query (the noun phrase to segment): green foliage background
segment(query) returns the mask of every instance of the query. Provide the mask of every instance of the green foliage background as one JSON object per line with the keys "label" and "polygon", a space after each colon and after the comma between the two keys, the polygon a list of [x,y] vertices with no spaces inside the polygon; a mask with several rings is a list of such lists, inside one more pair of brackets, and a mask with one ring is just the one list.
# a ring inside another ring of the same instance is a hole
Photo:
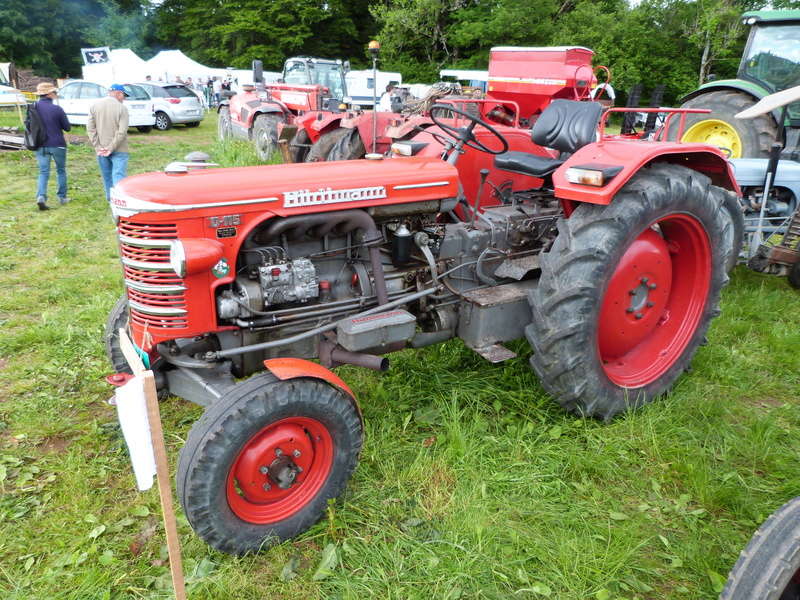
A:
{"label": "green foliage background", "polygon": [[[0,5],[0,60],[10,60],[49,76],[77,75],[80,70],[79,47],[99,45],[131,48],[145,58],[164,48],[179,48],[196,60],[215,66],[248,67],[253,59],[262,59],[267,69],[279,70],[285,57],[296,54],[349,58],[355,67],[367,65],[366,44],[373,37],[383,42],[382,67],[402,72],[406,81],[435,81],[440,67],[486,68],[490,48],[495,45],[584,45],[596,51],[595,63],[610,66],[617,89],[626,90],[639,81],[648,89],[661,82],[666,85],[665,101],[673,102],[711,74],[721,77],[734,76],[747,32],[739,18],[743,11],[768,7],[767,0],[539,0],[534,3],[517,0],[133,0],[4,0]],[[800,0],[774,0],[771,8],[800,8]]]}

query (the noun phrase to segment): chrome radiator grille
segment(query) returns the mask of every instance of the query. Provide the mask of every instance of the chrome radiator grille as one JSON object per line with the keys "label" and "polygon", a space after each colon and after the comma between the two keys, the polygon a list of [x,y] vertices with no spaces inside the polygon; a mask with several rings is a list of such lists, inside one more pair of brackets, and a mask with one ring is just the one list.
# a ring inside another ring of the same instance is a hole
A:
{"label": "chrome radiator grille", "polygon": [[186,327],[188,323],[183,280],[176,275],[169,264],[170,240],[177,239],[177,230],[175,224],[150,224],[138,223],[121,219],[118,226],[119,245],[128,295],[131,322],[144,327],[169,328],[173,329]]}

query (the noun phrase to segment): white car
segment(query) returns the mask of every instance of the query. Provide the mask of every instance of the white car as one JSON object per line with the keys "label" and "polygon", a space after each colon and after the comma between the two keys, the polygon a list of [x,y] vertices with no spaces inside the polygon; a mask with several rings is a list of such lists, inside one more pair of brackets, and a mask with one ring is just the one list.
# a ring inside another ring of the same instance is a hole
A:
{"label": "white car", "polygon": [[204,117],[204,111],[203,106],[197,94],[184,85],[177,83],[164,83],[151,81],[135,84],[148,91],[154,103],[155,119],[155,127],[159,130],[167,130],[175,124],[183,124],[189,127],[197,127]]}
{"label": "white car", "polygon": [[23,94],[18,90],[12,87],[5,74],[4,70],[0,67],[0,106],[25,105],[27,104],[27,100]]}
{"label": "white car", "polygon": [[[64,110],[70,123],[74,125],[86,125],[88,121],[89,107],[95,102],[105,97],[109,89],[96,83],[80,80],[71,80],[59,89],[57,102]],[[123,101],[129,112],[129,127],[135,127],[143,133],[149,132],[155,124],[155,117],[153,107],[153,102],[146,90],[136,84],[122,84],[128,95]]]}

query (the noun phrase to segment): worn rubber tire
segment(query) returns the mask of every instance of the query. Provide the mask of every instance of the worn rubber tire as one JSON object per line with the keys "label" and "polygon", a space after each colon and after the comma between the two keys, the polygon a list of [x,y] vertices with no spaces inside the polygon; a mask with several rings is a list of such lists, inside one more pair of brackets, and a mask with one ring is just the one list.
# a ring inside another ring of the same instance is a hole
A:
{"label": "worn rubber tire", "polygon": [[791,268],[788,275],[788,280],[791,286],[797,289],[800,289],[800,262],[796,262]]}
{"label": "worn rubber tire", "polygon": [[750,541],[740,555],[730,574],[719,600],[800,600],[800,580],[795,576],[800,570],[800,496],[789,501],[772,514],[754,534]]}
{"label": "worn rubber tire", "polygon": [[[742,158],[759,158],[768,156],[770,147],[776,138],[778,128],[771,114],[764,115],[751,119],[736,119],[735,114],[755,104],[756,100],[751,96],[742,92],[726,90],[718,90],[702,94],[685,102],[680,108],[707,108],[713,111],[707,114],[691,114],[687,115],[684,132],[698,122],[709,119],[716,119],[725,122],[738,133],[742,146]],[[670,135],[668,139],[674,140],[678,127],[678,119],[673,117],[673,123],[670,128]]]}
{"label": "worn rubber tire", "polygon": [[200,125],[200,121],[197,121],[193,122],[188,122],[184,124],[186,128],[194,128],[199,126]]}
{"label": "worn rubber tire", "polygon": [[329,152],[326,161],[355,160],[365,157],[366,151],[358,129],[351,129],[349,134],[344,135],[338,139]]}
{"label": "worn rubber tire", "polygon": [[[272,544],[298,535],[316,523],[325,512],[329,500],[337,497],[343,492],[356,465],[362,441],[362,425],[353,400],[343,391],[325,382],[309,378],[279,381],[271,373],[261,373],[234,387],[210,407],[194,425],[180,454],[177,476],[178,496],[191,526],[200,537],[217,550],[236,555],[256,552]],[[256,524],[242,520],[230,508],[226,493],[228,475],[242,448],[268,424],[290,417],[307,417],[322,423],[333,439],[333,460],[330,472],[316,495],[285,519],[269,524]]]}
{"label": "worn rubber tire", "polygon": [[219,141],[224,141],[232,137],[232,124],[229,106],[223,106],[219,108],[217,133]]}
{"label": "worn rubber tire", "polygon": [[[730,254],[728,259],[727,268],[728,274],[736,266],[741,251],[744,238],[744,215],[743,208],[736,194],[730,191],[717,187],[712,187],[709,192],[716,195],[723,204],[726,210],[726,216],[730,224],[730,228],[726,229],[726,237],[727,243],[730,248]],[[650,172],[662,175],[668,178],[671,174],[671,166],[663,163],[657,163],[650,166]]]}
{"label": "worn rubber tire", "polygon": [[322,162],[327,160],[327,157],[332,148],[340,138],[351,131],[345,128],[338,128],[327,132],[323,133],[311,147],[303,162]]}
{"label": "worn rubber tire", "polygon": [[310,140],[307,131],[304,129],[299,129],[289,142],[288,147],[291,160],[294,163],[300,163],[305,162],[305,159],[310,149]]}
{"label": "worn rubber tire", "polygon": [[264,162],[268,162],[272,157],[273,153],[277,150],[278,132],[278,123],[282,121],[281,117],[271,114],[261,114],[256,117],[252,133],[252,138],[256,153],[259,159]]}
{"label": "worn rubber tire", "polygon": [[[644,169],[625,185],[608,206],[581,204],[569,218],[558,221],[558,235],[550,251],[541,255],[541,279],[529,296],[533,319],[524,331],[533,349],[531,364],[546,390],[567,410],[607,420],[624,411],[650,402],[669,390],[677,378],[687,369],[696,350],[703,343],[710,321],[719,314],[720,289],[728,282],[726,266],[732,249],[727,241],[730,224],[721,194],[717,192],[706,176],[681,166],[663,165],[656,170]],[[699,318],[683,349],[657,378],[639,387],[623,387],[612,381],[606,373],[600,355],[598,339],[600,314],[607,287],[624,252],[650,225],[669,215],[688,215],[707,232],[710,248],[710,282]]]}
{"label": "worn rubber tire", "polygon": [[155,123],[154,127],[160,131],[164,131],[168,130],[172,128],[172,122],[170,118],[167,114],[162,111],[158,111],[155,115]]}
{"label": "worn rubber tire", "polygon": [[105,329],[105,347],[107,356],[113,368],[115,373],[132,373],[124,356],[120,347],[119,340],[119,328],[127,329],[129,316],[127,295],[123,294],[113,307],[108,317]]}
{"label": "worn rubber tire", "polygon": [[137,130],[141,133],[147,134],[148,133],[152,130],[152,126],[137,126]]}

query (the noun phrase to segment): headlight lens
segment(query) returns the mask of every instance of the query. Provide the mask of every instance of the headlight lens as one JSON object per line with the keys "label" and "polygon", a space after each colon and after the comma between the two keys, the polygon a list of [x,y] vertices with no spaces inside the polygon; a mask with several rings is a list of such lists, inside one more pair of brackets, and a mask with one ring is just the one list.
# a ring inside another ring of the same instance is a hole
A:
{"label": "headlight lens", "polygon": [[180,240],[172,240],[170,244],[170,253],[169,257],[170,261],[170,265],[178,277],[184,278],[186,275],[186,256],[184,246]]}

